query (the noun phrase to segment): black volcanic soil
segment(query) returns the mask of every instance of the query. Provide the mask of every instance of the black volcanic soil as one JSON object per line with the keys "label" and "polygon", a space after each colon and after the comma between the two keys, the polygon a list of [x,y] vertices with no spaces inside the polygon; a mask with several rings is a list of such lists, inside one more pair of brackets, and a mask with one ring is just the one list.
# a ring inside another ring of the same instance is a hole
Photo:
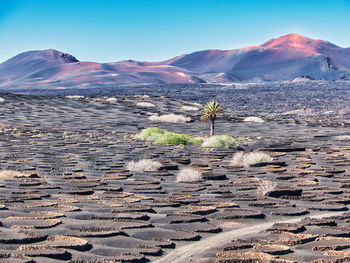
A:
{"label": "black volcanic soil", "polygon": [[[251,112],[239,113],[227,110],[217,121],[217,134],[229,134],[238,139],[244,150],[265,150],[273,157],[273,161],[260,166],[244,168],[229,167],[229,161],[236,150],[220,149],[209,151],[198,146],[161,146],[135,140],[132,136],[143,128],[155,125],[171,131],[203,136],[208,133],[208,124],[199,121],[200,111],[183,111],[180,106],[200,106],[164,97],[124,96],[110,102],[104,98],[54,98],[1,94],[5,101],[0,103],[0,170],[20,171],[19,174],[1,174],[0,183],[0,262],[185,262],[349,262],[350,216],[348,209],[350,201],[350,160],[349,135],[347,115],[327,115],[311,112],[292,114],[261,112],[264,123],[243,122],[243,117]],[[149,158],[161,161],[165,164],[160,172],[130,172],[125,167],[127,161]],[[181,183],[175,181],[176,170],[187,166],[194,166],[206,172],[203,182]],[[148,120],[149,113],[176,113],[192,117],[193,123],[161,123]],[[262,180],[277,182],[276,188],[266,196],[261,196],[258,189]],[[135,106],[140,101],[153,103],[156,107],[144,108]]]}
{"label": "black volcanic soil", "polygon": [[[8,91],[12,93],[49,96],[53,97],[71,95],[81,95],[90,97],[111,96],[146,94],[150,95],[165,96],[175,99],[203,103],[213,100],[218,101],[226,107],[243,115],[249,115],[282,113],[293,110],[301,110],[303,106],[307,106],[309,114],[326,114],[328,119],[330,114],[334,120],[336,114],[339,110],[343,115],[349,113],[350,105],[350,80],[324,81],[319,81],[309,81],[293,82],[289,81],[253,83],[219,84],[192,84],[170,83],[135,85],[120,85],[118,86],[98,83],[92,88],[84,88],[66,87],[62,89],[53,88],[51,89],[34,86],[24,89],[17,87]],[[3,88],[2,92],[7,92]]]}

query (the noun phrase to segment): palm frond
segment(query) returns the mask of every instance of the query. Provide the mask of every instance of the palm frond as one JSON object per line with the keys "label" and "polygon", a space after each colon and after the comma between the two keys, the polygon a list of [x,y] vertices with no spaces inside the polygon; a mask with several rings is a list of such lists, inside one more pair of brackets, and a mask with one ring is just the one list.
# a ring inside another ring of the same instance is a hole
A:
{"label": "palm frond", "polygon": [[203,111],[202,112],[201,120],[205,121],[210,120],[215,120],[217,116],[218,115],[223,113],[223,109],[218,102],[210,101],[212,102],[207,103],[204,107]]}

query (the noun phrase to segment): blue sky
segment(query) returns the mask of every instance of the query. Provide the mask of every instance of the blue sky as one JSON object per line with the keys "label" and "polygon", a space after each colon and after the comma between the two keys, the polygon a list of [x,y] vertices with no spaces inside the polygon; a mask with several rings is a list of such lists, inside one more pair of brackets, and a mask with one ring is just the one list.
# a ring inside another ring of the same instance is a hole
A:
{"label": "blue sky", "polygon": [[350,47],[350,0],[274,0],[110,0],[0,0],[0,63],[23,51],[52,48],[69,53],[84,61],[109,62],[127,59],[146,61],[158,61],[168,59],[180,54],[207,49],[231,49],[260,44],[268,40],[293,32],[317,39],[324,39],[343,47]]}

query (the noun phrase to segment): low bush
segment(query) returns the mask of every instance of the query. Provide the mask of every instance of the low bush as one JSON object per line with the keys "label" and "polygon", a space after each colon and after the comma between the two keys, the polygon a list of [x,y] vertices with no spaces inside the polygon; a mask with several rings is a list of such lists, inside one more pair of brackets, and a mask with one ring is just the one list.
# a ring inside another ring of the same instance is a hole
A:
{"label": "low bush", "polygon": [[84,96],[76,95],[68,95],[66,96],[65,97],[65,98],[70,99],[77,100],[86,98]]}
{"label": "low bush", "polygon": [[261,123],[265,122],[264,120],[259,117],[255,117],[251,116],[253,117],[248,117],[243,120],[245,122],[254,122]]}
{"label": "low bush", "polygon": [[17,134],[16,132],[14,136],[19,137],[24,136],[24,133],[20,132],[17,132]]}
{"label": "low bush", "polygon": [[230,136],[226,135],[215,135],[205,139],[203,142],[202,147],[207,148],[236,148],[240,145],[239,144],[235,139]]}
{"label": "low bush", "polygon": [[259,184],[258,189],[257,187],[258,194],[260,197],[264,197],[268,192],[272,191],[276,188],[277,184],[276,182],[266,180],[262,180]]}
{"label": "low bush", "polygon": [[202,177],[201,173],[194,169],[190,167],[183,167],[178,173],[176,177],[176,181],[179,182],[192,182],[199,181],[203,178]]}
{"label": "low bush", "polygon": [[7,170],[3,170],[1,171],[0,172],[0,179],[8,179],[18,177],[22,174],[21,173],[17,171]]}
{"label": "low bush", "polygon": [[155,107],[155,105],[149,102],[138,102],[136,105],[136,106],[146,108]]}
{"label": "low bush", "polygon": [[139,133],[135,135],[135,138],[143,140],[148,140],[153,142],[156,144],[164,145],[168,144],[177,145],[184,144],[182,145],[195,144],[200,144],[202,141],[193,137],[193,136],[188,135],[184,134],[171,132],[155,127],[150,127],[145,129],[144,129]]}
{"label": "low bush", "polygon": [[200,109],[198,107],[192,106],[182,106],[181,109],[185,111],[197,111]]}
{"label": "low bush", "polygon": [[260,163],[269,162],[272,160],[270,156],[267,154],[263,152],[253,152],[245,153],[241,151],[234,154],[230,162],[230,165],[233,166],[239,166],[248,167],[252,165]]}
{"label": "low bush", "polygon": [[181,123],[190,122],[191,120],[191,118],[182,115],[170,114],[166,114],[164,115],[153,115],[149,117],[149,120],[153,121],[164,122],[177,123]]}
{"label": "low bush", "polygon": [[151,171],[157,171],[162,165],[160,162],[148,159],[142,159],[136,162],[134,161],[131,161],[126,164],[126,168],[130,171],[136,172]]}
{"label": "low bush", "polygon": [[105,101],[112,104],[117,102],[117,98],[113,97],[109,97],[111,98],[107,98]]}

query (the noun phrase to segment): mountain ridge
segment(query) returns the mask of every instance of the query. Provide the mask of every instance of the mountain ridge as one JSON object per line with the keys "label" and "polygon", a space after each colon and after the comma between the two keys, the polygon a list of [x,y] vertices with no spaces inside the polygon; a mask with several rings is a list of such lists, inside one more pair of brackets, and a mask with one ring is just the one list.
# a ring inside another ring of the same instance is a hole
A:
{"label": "mountain ridge", "polygon": [[30,88],[36,86],[44,88],[70,88],[75,87],[79,88],[106,85],[153,83],[224,83],[266,81],[277,81],[292,80],[296,78],[320,79],[325,80],[349,79],[350,73],[350,48],[343,48],[324,40],[315,40],[293,33],[277,38],[273,38],[257,46],[251,46],[239,49],[225,50],[212,49],[199,51],[187,54],[183,54],[167,60],[158,62],[152,62],[129,60],[107,63],[88,62],[80,61],[71,55],[54,49],[31,51],[21,53],[0,64],[0,89]]}

